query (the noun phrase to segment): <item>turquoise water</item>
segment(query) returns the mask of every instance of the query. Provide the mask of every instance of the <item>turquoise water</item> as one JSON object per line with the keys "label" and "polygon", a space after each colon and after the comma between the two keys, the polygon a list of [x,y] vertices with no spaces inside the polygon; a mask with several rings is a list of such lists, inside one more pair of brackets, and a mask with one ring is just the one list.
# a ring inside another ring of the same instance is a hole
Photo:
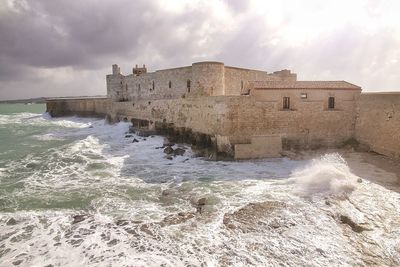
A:
{"label": "turquoise water", "polygon": [[[69,117],[53,118],[46,114],[44,105],[0,104],[0,266],[211,266],[232,265],[241,266],[256,265],[260,266],[285,264],[294,265],[336,265],[365,265],[363,250],[370,245],[378,265],[400,262],[400,241],[400,219],[397,211],[400,207],[398,194],[371,183],[356,183],[358,177],[352,173],[341,155],[334,153],[309,160],[276,159],[232,162],[216,162],[194,157],[189,147],[179,145],[186,149],[185,155],[168,160],[160,147],[163,143],[163,136],[143,138],[138,136],[125,137],[129,127],[128,123],[108,124],[101,119]],[[373,225],[365,221],[365,227],[378,229],[361,234],[351,232],[335,217],[345,212],[357,222],[367,218],[375,220]],[[267,205],[256,208],[250,204],[266,201],[282,208],[273,213]],[[195,212],[200,198],[207,199],[202,213]],[[132,142],[135,137],[139,142]]]}

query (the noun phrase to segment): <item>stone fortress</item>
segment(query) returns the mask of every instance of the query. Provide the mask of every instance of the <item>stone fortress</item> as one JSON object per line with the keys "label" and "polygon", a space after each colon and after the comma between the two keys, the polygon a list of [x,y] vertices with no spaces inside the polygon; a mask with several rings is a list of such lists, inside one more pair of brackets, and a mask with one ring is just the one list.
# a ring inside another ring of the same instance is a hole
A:
{"label": "stone fortress", "polygon": [[[260,71],[226,66],[219,62],[197,62],[190,66],[149,72],[145,66],[133,68],[130,75],[122,75],[118,65],[112,65],[112,74],[106,76],[107,90],[107,97],[103,99],[56,99],[47,101],[48,111],[54,116],[73,114],[84,115],[106,115],[110,121],[132,121],[135,127],[173,136],[181,141],[215,148],[216,154],[241,159],[281,156],[282,150],[311,149],[342,146],[351,140],[365,144],[373,151],[394,157],[400,157],[400,123],[398,114],[400,95],[395,94],[374,107],[381,110],[377,112],[363,108],[362,100],[371,101],[370,94],[362,94],[359,86],[343,81],[298,81],[296,74],[288,70],[282,70],[271,73]],[[384,117],[388,131],[382,129],[380,137],[388,136],[388,141],[381,142],[368,119],[370,111],[379,121],[382,113],[387,114],[386,107],[392,110],[392,117]],[[366,126],[372,134],[365,134]]]}

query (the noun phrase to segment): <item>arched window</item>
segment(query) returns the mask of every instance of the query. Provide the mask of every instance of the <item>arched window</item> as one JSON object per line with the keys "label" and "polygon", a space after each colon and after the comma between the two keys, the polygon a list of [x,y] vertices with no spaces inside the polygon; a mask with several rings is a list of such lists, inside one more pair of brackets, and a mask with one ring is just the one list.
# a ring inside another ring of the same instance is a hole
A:
{"label": "arched window", "polygon": [[169,81],[169,88],[172,88],[172,83],[173,82]]}
{"label": "arched window", "polygon": [[191,85],[191,81],[189,80],[187,80],[187,92],[190,93]]}

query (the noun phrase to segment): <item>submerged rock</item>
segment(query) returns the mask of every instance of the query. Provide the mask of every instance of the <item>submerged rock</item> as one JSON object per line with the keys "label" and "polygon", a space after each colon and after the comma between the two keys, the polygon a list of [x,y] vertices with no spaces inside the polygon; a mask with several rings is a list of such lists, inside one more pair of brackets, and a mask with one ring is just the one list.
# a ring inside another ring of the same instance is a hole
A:
{"label": "submerged rock", "polygon": [[8,226],[12,225],[16,225],[17,223],[17,221],[13,218],[11,217],[6,223],[6,225],[10,225]]}
{"label": "submerged rock", "polygon": [[200,198],[197,202],[197,204],[196,211],[201,214],[203,210],[205,205],[206,205],[207,199],[208,198],[203,197],[205,198]]}
{"label": "submerged rock", "polygon": [[342,224],[346,224],[351,227],[352,230],[357,233],[360,233],[368,229],[361,226],[355,222],[349,217],[345,215],[340,215],[340,221]]}
{"label": "submerged rock", "polygon": [[164,153],[169,154],[173,154],[174,150],[171,146],[167,146],[164,150]]}
{"label": "submerged rock", "polygon": [[140,141],[139,140],[138,141],[135,137],[132,142],[132,143],[136,143]]}
{"label": "submerged rock", "polygon": [[173,152],[174,156],[180,155],[178,156],[183,156],[185,152],[185,149],[179,148],[175,149]]}
{"label": "submerged rock", "polygon": [[75,215],[73,216],[73,220],[72,224],[74,224],[84,221],[87,217],[87,215]]}
{"label": "submerged rock", "polygon": [[185,222],[195,217],[195,214],[192,212],[180,212],[177,214],[173,214],[166,217],[160,222],[160,224],[162,227],[172,225],[180,224]]}

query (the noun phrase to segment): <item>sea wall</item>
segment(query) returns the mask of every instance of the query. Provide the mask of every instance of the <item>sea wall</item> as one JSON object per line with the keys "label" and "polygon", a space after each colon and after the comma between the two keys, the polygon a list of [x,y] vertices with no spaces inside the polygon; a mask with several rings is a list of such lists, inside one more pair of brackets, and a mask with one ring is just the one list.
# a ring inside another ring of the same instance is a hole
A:
{"label": "sea wall", "polygon": [[400,158],[400,93],[362,93],[360,99],[357,104],[358,114],[357,122],[355,127],[356,139],[360,142],[369,146],[372,151],[395,158]]}
{"label": "sea wall", "polygon": [[53,99],[46,99],[46,110],[52,117],[69,116],[75,115],[79,116],[104,117],[107,115],[109,109],[110,103],[109,98],[57,98]]}
{"label": "sea wall", "polygon": [[[287,110],[282,109],[282,92],[269,91],[267,96],[224,96],[185,98],[166,100],[145,100],[134,102],[112,102],[110,108],[111,119],[115,121],[122,120],[147,120],[150,128],[155,128],[157,123],[164,123],[177,128],[189,129],[194,132],[201,133],[215,137],[219,150],[233,155],[235,144],[247,144],[249,147],[240,146],[241,154],[250,155],[249,150],[254,150],[254,157],[261,157],[261,152],[254,148],[254,136],[273,136],[275,140],[271,144],[276,143],[276,136],[281,138],[283,149],[312,149],[322,147],[330,147],[339,146],[348,139],[354,136],[356,99],[360,91],[350,92],[343,91],[331,92],[314,91],[309,93],[309,100],[300,100],[300,92],[291,92],[293,109]],[[334,95],[337,103],[336,109],[327,109],[327,100],[329,95]],[[275,155],[277,154],[276,147],[271,145]]]}

